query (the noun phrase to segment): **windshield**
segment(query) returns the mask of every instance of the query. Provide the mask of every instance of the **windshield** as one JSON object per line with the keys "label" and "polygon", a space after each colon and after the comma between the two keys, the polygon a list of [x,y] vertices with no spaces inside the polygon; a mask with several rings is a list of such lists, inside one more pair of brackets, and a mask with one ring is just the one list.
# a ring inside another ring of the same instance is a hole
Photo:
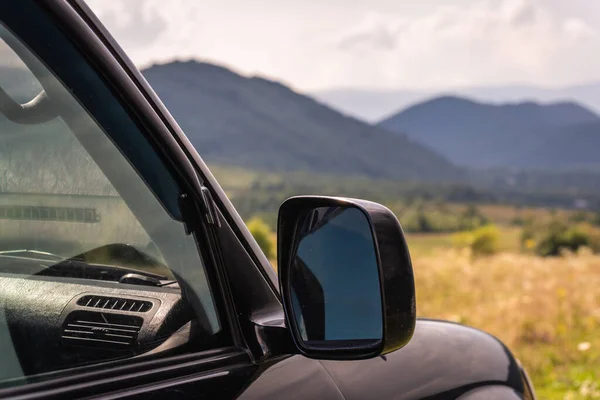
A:
{"label": "windshield", "polygon": [[[139,268],[148,267],[167,277],[173,277],[168,268],[156,267],[164,264],[164,259],[152,238],[84,145],[92,146],[105,170],[122,180],[121,185],[133,186],[142,193],[138,202],[147,203],[156,202],[155,197],[136,175],[135,184],[123,178],[135,171],[97,122],[80,104],[68,89],[6,27],[0,25],[0,93],[1,97],[0,120],[0,271],[7,262],[14,268],[14,261],[8,261],[16,256],[37,259],[47,259],[40,254],[49,253],[54,261],[77,257],[87,253],[94,254],[92,261],[112,265],[131,265],[131,252],[137,253],[137,260],[152,258],[152,262],[135,264]],[[117,243],[127,247],[109,247],[129,250],[130,256],[118,251],[96,251]],[[163,186],[168,186],[170,179],[164,179]]]}
{"label": "windshield", "polygon": [[222,328],[209,270],[199,249],[208,245],[197,240],[197,232],[186,228],[180,205],[183,193],[195,202],[184,179],[176,174],[186,160],[167,160],[165,149],[158,147],[160,125],[153,122],[135,102],[144,98],[134,91],[127,93],[135,100],[125,102],[119,78],[107,78],[119,64],[103,67],[90,57],[90,46],[79,46],[67,32],[69,24],[60,24],[44,9],[48,2],[0,2],[0,347],[2,354],[0,365],[0,393],[6,386],[32,382],[30,376],[68,369],[71,376],[74,369],[111,361],[119,362],[194,352],[230,344],[228,332]]}

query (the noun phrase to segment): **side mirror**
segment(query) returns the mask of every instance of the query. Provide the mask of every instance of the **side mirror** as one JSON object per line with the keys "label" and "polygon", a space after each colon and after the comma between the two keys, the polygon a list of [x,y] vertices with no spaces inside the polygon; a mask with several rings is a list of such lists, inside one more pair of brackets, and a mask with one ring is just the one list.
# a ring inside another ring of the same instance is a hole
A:
{"label": "side mirror", "polygon": [[345,360],[370,358],[396,350],[408,343],[414,331],[416,315],[414,279],[409,252],[400,224],[392,212],[380,204],[356,199],[310,196],[288,198],[280,207],[278,222],[278,260],[279,278],[287,324],[296,346],[303,355],[313,358]]}

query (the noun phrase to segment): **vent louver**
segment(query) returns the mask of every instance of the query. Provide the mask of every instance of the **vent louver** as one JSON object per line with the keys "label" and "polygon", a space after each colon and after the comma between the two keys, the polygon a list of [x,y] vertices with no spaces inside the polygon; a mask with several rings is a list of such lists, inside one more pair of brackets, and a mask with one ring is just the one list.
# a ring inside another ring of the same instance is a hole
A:
{"label": "vent louver", "polygon": [[148,312],[152,307],[152,302],[139,300],[93,295],[87,295],[80,298],[76,303],[81,306],[120,311],[139,312]]}
{"label": "vent louver", "polygon": [[143,324],[143,319],[135,316],[83,311],[75,311],[68,316],[63,325],[62,338],[64,343],[80,346],[106,348],[106,349],[127,350],[133,346],[136,342],[138,334]]}

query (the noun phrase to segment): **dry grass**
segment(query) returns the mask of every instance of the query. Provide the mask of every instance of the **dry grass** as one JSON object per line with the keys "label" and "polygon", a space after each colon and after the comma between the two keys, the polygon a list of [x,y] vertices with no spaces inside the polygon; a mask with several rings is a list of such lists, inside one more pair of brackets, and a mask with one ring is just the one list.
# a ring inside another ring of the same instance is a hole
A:
{"label": "dry grass", "polygon": [[455,249],[450,235],[409,235],[408,240],[412,255],[417,291],[417,310],[420,317],[441,318],[476,327],[492,334],[504,342],[522,362],[531,376],[539,399],[600,399],[600,255],[595,255],[585,249],[576,254],[565,254],[561,257],[543,258],[518,252],[518,229],[502,229],[502,252],[492,256],[474,258],[467,250]]}
{"label": "dry grass", "polygon": [[[453,238],[453,234],[443,233],[434,233],[430,234],[418,233],[407,233],[407,239],[412,257],[419,257],[423,255],[431,255],[443,249],[453,248],[457,243]],[[503,226],[500,231],[498,247],[500,251],[511,252],[520,252],[520,244],[519,240],[521,229],[517,227],[507,226]]]}
{"label": "dry grass", "polygon": [[418,315],[452,320],[480,328],[496,336],[509,346],[531,374],[541,398],[600,398],[600,339],[598,332],[600,325],[600,257],[584,251],[559,258],[543,259],[535,256],[506,253],[475,259],[467,251],[454,249],[442,249],[413,257],[417,291]]}

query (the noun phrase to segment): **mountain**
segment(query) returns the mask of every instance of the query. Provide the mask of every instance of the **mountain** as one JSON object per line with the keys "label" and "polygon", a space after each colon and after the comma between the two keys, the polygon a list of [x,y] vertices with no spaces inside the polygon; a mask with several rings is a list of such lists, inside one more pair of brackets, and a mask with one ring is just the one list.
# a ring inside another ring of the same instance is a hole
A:
{"label": "mountain", "polygon": [[440,155],[420,144],[414,142],[402,134],[395,134],[344,115],[305,96],[297,93],[282,84],[257,77],[245,77],[219,66],[194,61],[176,62],[148,67],[142,73],[174,116],[192,143],[207,162],[267,170],[291,171],[302,170],[326,173],[375,177],[435,180],[455,178],[462,172]]}
{"label": "mountain", "polygon": [[[590,199],[588,192],[597,192],[600,187],[600,173],[569,170],[556,172],[507,169],[460,168],[418,141],[423,139],[417,130],[407,130],[408,135],[369,125],[331,109],[278,83],[255,77],[244,77],[222,67],[198,62],[173,62],[142,71],[179,122],[204,159],[213,166],[218,165],[236,185],[233,197],[244,210],[256,212],[258,204],[271,205],[280,201],[280,196],[315,192],[368,197],[382,201],[395,197],[479,201],[483,198],[553,206],[572,204],[573,199]],[[446,97],[417,105],[402,113],[416,128],[428,126],[444,132],[456,128],[457,121],[469,126],[505,128],[491,137],[512,136],[510,146],[539,165],[582,166],[594,165],[598,140],[599,119],[588,110],[573,103],[564,103],[547,106],[531,103],[495,106],[458,98]],[[22,125],[13,123],[0,114],[0,130],[5,133],[0,138],[0,190],[6,192],[31,191],[112,195],[117,193],[60,118],[41,124]],[[41,90],[26,72],[0,67],[0,80],[10,96],[20,101],[28,101]],[[544,125],[545,142],[530,140],[528,146],[524,145],[529,134],[514,135],[524,124],[537,134],[539,126]],[[462,135],[467,129],[457,129],[456,140],[463,140],[463,151],[476,142],[477,134],[465,144]],[[561,135],[564,126],[571,127],[571,136]],[[381,197],[383,180],[389,197]],[[424,179],[428,190],[417,189]],[[248,190],[259,193],[249,197]],[[413,182],[397,182],[408,178]]]}
{"label": "mountain", "polygon": [[[432,99],[410,107],[380,122],[379,126],[394,132],[406,133],[409,137],[439,152],[458,165],[478,167],[563,168],[600,165],[600,157],[592,157],[588,146],[594,146],[600,138],[600,117],[586,108],[575,103],[565,102],[544,105],[532,102],[499,105],[482,103],[458,97],[446,96]],[[591,155],[582,159],[583,154]]]}
{"label": "mountain", "polygon": [[521,102],[532,101],[542,103],[551,103],[561,101],[570,101],[579,103],[589,108],[595,112],[600,113],[600,81],[584,84],[553,88],[542,87],[531,85],[513,85],[446,88],[438,90],[387,90],[365,89],[351,89],[343,88],[318,91],[311,94],[316,99],[348,115],[373,123],[391,115],[399,109],[405,108],[430,98],[448,95],[463,97],[468,97],[476,101],[498,104],[509,102]]}
{"label": "mountain", "polygon": [[521,165],[526,168],[561,169],[598,169],[600,162],[600,157],[598,151],[600,147],[600,121],[578,124],[558,128],[549,134],[545,141],[541,142],[538,146],[534,146],[524,149],[520,152]]}

